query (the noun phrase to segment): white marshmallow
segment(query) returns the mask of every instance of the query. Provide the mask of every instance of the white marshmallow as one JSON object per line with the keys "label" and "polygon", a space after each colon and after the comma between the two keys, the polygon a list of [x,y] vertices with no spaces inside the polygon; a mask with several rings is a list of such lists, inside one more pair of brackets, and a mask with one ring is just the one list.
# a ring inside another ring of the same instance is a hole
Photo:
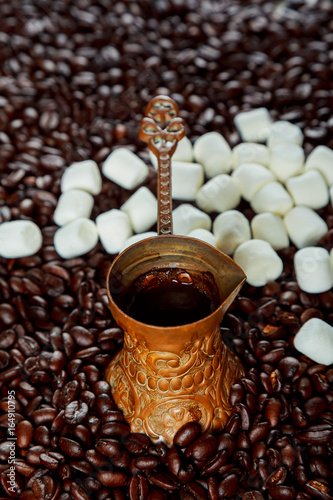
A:
{"label": "white marshmallow", "polygon": [[173,210],[172,214],[173,220],[173,233],[177,235],[189,235],[187,234],[195,229],[201,228],[207,230],[211,230],[211,218],[205,213],[200,210],[189,204],[182,204]]}
{"label": "white marshmallow", "polygon": [[196,198],[197,205],[203,210],[209,213],[214,211],[221,212],[234,208],[239,204],[241,197],[239,185],[232,177],[226,174],[221,174],[210,180],[199,189]]}
{"label": "white marshmallow", "polygon": [[96,224],[98,233],[102,244],[107,253],[112,254],[118,253],[126,241],[131,237],[133,233],[130,221],[128,216],[124,211],[113,209],[99,215],[96,219]]}
{"label": "white marshmallow", "polygon": [[130,190],[135,188],[147,178],[149,171],[148,167],[140,158],[127,148],[120,148],[113,151],[105,160],[102,167],[102,173],[109,179],[124,188]]}
{"label": "white marshmallow", "polygon": [[281,274],[283,270],[283,263],[281,259],[268,242],[256,239],[252,239],[241,244],[236,250],[233,257],[234,261],[243,269],[247,277],[247,281],[250,285],[259,287],[266,285],[269,281],[276,280]]}
{"label": "white marshmallow", "polygon": [[120,249],[119,253],[120,253],[130,246],[140,241],[142,241],[148,238],[157,236],[157,232],[153,231],[149,231],[151,232],[146,232],[138,234],[136,234],[132,236],[127,240],[126,241]]}
{"label": "white marshmallow", "polygon": [[58,201],[53,217],[54,221],[58,226],[62,226],[75,219],[80,217],[89,218],[91,214],[94,203],[94,200],[92,195],[85,191],[80,190],[76,189],[72,189],[61,194]]}
{"label": "white marshmallow", "polygon": [[325,146],[317,146],[310,154],[307,159],[305,163],[305,170],[312,169],[316,169],[320,171],[326,181],[328,186],[333,186],[333,150]]}
{"label": "white marshmallow", "polygon": [[197,162],[203,165],[207,178],[212,178],[220,174],[227,173],[230,171],[232,160],[232,155],[230,147],[222,135],[217,132],[209,132],[199,137],[195,142],[193,148],[194,157]]}
{"label": "white marshmallow", "polygon": [[102,184],[102,178],[96,162],[92,160],[86,160],[72,164],[66,169],[61,179],[61,191],[65,192],[72,189],[84,190],[93,195],[97,195],[101,192]]}
{"label": "white marshmallow", "polygon": [[330,290],[333,285],[330,262],[330,257],[329,253],[326,249],[319,247],[306,247],[297,251],[294,257],[294,265],[297,282],[301,290],[310,293],[321,293]]}
{"label": "white marshmallow", "polygon": [[328,230],[328,226],[318,214],[310,208],[302,206],[298,206],[291,209],[284,217],[284,222],[289,236],[291,240],[297,248],[301,248],[314,245],[325,235]]}
{"label": "white marshmallow", "polygon": [[303,134],[301,129],[297,126],[289,122],[285,121],[278,121],[271,124],[268,140],[268,146],[271,148],[278,143],[285,143],[287,142],[296,144],[302,147],[303,139]]}
{"label": "white marshmallow", "polygon": [[42,234],[40,229],[34,222],[26,220],[17,220],[15,221],[5,222],[0,225],[0,256],[8,259],[13,258],[18,258],[31,256],[38,252],[42,245]]}
{"label": "white marshmallow", "polygon": [[259,164],[253,163],[245,163],[241,165],[233,172],[232,177],[235,179],[239,186],[241,194],[244,199],[248,201],[252,200],[255,193],[263,186],[269,182],[276,180],[274,176],[268,169],[263,166]]}
{"label": "white marshmallow", "polygon": [[194,201],[198,191],[204,181],[204,175],[203,168],[199,163],[179,162],[173,161],[171,167],[171,176],[172,198],[177,200]]}
{"label": "white marshmallow", "polygon": [[232,155],[233,167],[235,170],[240,164],[247,163],[256,163],[268,167],[269,163],[270,152],[268,147],[264,145],[255,143],[248,142],[246,143],[241,143],[234,147],[232,151]]}
{"label": "white marshmallow", "polygon": [[199,228],[192,231],[190,231],[186,236],[198,239],[207,243],[214,247],[216,247],[216,241],[215,237],[212,232],[209,231],[205,229]]}
{"label": "white marshmallow", "polygon": [[250,142],[262,142],[267,139],[272,121],[268,110],[264,107],[256,109],[250,111],[242,112],[235,116],[234,123],[243,141]]}
{"label": "white marshmallow", "polygon": [[96,225],[92,220],[85,218],[78,218],[59,228],[54,235],[54,246],[56,251],[62,258],[67,259],[75,258],[83,255],[89,252],[94,248],[98,241],[98,235]]}
{"label": "white marshmallow", "polygon": [[236,210],[229,210],[217,216],[213,224],[213,232],[215,236],[217,248],[228,255],[232,255],[235,250],[238,246],[246,241],[251,239],[251,233],[249,221],[247,219],[242,213]]}
{"label": "white marshmallow", "polygon": [[329,200],[329,194],[326,183],[319,171],[312,169],[303,174],[289,179],[287,180],[286,185],[289,192],[292,196],[296,205],[303,205],[315,209],[315,210],[326,206]]}
{"label": "white marshmallow", "polygon": [[121,210],[128,214],[131,223],[135,233],[141,233],[146,231],[157,222],[157,199],[147,187],[141,187],[122,205]]}
{"label": "white marshmallow", "polygon": [[276,176],[281,182],[285,182],[289,178],[301,172],[304,162],[304,152],[302,148],[296,144],[284,142],[285,143],[279,143],[273,146],[271,151],[270,164],[270,169]]}
{"label": "white marshmallow", "polygon": [[289,246],[289,239],[282,219],[278,216],[272,213],[262,213],[254,217],[251,222],[251,227],[253,235],[253,238],[262,240],[266,241],[271,244],[274,250],[279,250],[285,248]]}
{"label": "white marshmallow", "polygon": [[255,194],[251,201],[251,206],[253,210],[257,213],[271,212],[276,214],[282,216],[288,212],[293,205],[292,199],[284,187],[278,182],[270,182],[258,190]]}
{"label": "white marshmallow", "polygon": [[[178,142],[175,152],[172,157],[172,162],[176,161],[183,162],[193,162],[193,150],[192,145],[190,140],[186,136]],[[149,154],[151,162],[155,169],[157,168],[157,159],[155,155],[149,150]]]}
{"label": "white marshmallow", "polygon": [[294,345],[297,350],[319,364],[328,365],[333,364],[333,327],[324,321],[318,318],[312,318],[304,323],[294,338]]}

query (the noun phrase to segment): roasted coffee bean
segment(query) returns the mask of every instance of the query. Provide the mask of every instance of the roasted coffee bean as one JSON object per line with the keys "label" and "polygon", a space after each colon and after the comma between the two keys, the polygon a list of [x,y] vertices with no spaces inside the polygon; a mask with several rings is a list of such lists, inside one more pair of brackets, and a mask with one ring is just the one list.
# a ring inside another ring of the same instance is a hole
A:
{"label": "roasted coffee bean", "polygon": [[75,458],[80,458],[84,456],[84,452],[80,444],[73,440],[66,437],[61,437],[59,440],[59,445],[61,449],[64,453],[70,457]]}
{"label": "roasted coffee bean", "polygon": [[219,492],[220,497],[224,497],[229,498],[234,496],[238,488],[239,480],[238,476],[234,474],[231,474],[228,476],[220,482],[218,489],[218,494]]}
{"label": "roasted coffee bean", "polygon": [[266,403],[265,410],[265,417],[268,421],[269,422],[271,427],[274,427],[278,425],[280,419],[281,407],[281,402],[278,398],[272,397],[274,398],[269,398]]}
{"label": "roasted coffee bean", "polygon": [[17,442],[17,446],[21,448],[27,448],[30,444],[32,440],[34,432],[34,430],[33,426],[30,421],[26,420],[23,420],[17,424],[16,433]]}
{"label": "roasted coffee bean", "polygon": [[187,447],[199,436],[201,432],[201,428],[200,425],[195,422],[191,422],[189,423],[184,425],[175,435],[173,440],[174,444],[183,448]]}
{"label": "roasted coffee bean", "polygon": [[70,424],[77,424],[82,423],[85,419],[88,413],[88,406],[86,403],[79,401],[73,401],[67,405],[65,409],[64,416],[65,421]]}
{"label": "roasted coffee bean", "polygon": [[286,486],[282,485],[276,485],[278,486],[274,486],[268,487],[268,491],[272,498],[278,500],[292,500],[296,497],[296,493],[295,490],[291,487]]}
{"label": "roasted coffee bean", "polygon": [[129,496],[130,500],[144,500],[147,498],[149,489],[148,488],[148,484],[146,478],[139,474],[135,476],[132,476],[130,480],[129,479],[128,488]]}
{"label": "roasted coffee bean", "polygon": [[212,435],[208,434],[200,437],[195,440],[187,449],[185,455],[187,457],[191,457],[198,461],[204,461],[211,457],[216,450],[218,444],[216,438]]}

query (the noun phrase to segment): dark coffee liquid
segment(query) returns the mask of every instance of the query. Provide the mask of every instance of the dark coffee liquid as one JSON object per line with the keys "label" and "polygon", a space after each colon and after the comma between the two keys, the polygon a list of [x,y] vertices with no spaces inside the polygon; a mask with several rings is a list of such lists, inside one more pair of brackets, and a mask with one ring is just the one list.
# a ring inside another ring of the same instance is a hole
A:
{"label": "dark coffee liquid", "polygon": [[209,315],[216,309],[218,299],[217,288],[211,273],[189,273],[185,270],[175,269],[158,269],[141,276],[130,286],[124,297],[123,309],[128,315],[137,320],[144,323],[157,326],[177,326],[195,322]]}

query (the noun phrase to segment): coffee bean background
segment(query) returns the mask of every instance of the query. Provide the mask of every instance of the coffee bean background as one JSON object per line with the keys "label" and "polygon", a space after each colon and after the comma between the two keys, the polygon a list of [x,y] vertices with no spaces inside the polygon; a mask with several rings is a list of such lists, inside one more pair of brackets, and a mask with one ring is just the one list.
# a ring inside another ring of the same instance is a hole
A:
{"label": "coffee bean background", "polygon": [[[302,293],[295,282],[292,261],[295,248],[283,249],[284,273],[278,281],[257,289],[246,285],[226,315],[221,331],[226,344],[242,359],[247,375],[230,390],[234,411],[221,435],[201,436],[197,423],[188,424],[177,433],[172,449],[152,444],[145,435],[132,434],[112,399],[109,385],[103,379],[103,371],[122,343],[122,332],[115,324],[108,309],[104,277],[112,260],[99,243],[93,251],[81,258],[64,261],[54,251],[53,236],[56,229],[52,216],[60,193],[60,178],[65,168],[73,162],[91,158],[100,164],[115,147],[127,146],[148,162],[146,146],[137,139],[140,120],[148,100],[161,92],[172,96],[179,104],[191,140],[210,130],[221,131],[232,147],[241,141],[232,122],[237,112],[266,106],[274,119],[285,119],[303,128],[306,155],[319,144],[333,148],[333,3],[329,0],[307,1],[156,0],[120,1],[106,0],[0,1],[0,222],[21,219],[35,220],[43,232],[43,247],[36,256],[13,260],[0,259],[0,383],[1,387],[0,446],[0,498],[77,500],[168,499],[198,500],[227,498],[249,500],[332,499],[333,439],[333,368],[316,364],[293,349],[293,337],[303,323],[314,316],[333,324],[333,291],[317,295]],[[7,477],[10,446],[7,437],[8,389],[16,392],[15,417],[17,435],[15,492],[10,491]],[[119,207],[131,194],[104,178],[102,194],[96,196],[93,218],[103,211]],[[319,212],[331,229],[319,244],[331,250],[333,242],[333,211],[330,204]],[[156,175],[152,167],[146,185],[156,193]],[[244,201],[239,207],[250,220],[254,213]]]}

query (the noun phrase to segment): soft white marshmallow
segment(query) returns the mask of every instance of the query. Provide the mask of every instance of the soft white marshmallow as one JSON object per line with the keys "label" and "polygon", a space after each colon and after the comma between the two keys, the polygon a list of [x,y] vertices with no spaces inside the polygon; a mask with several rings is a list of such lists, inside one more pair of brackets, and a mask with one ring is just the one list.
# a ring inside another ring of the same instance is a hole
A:
{"label": "soft white marshmallow", "polygon": [[297,282],[301,290],[310,293],[321,293],[330,290],[333,285],[330,262],[330,257],[329,253],[326,249],[319,247],[306,247],[297,251],[294,257],[294,265]]}
{"label": "soft white marshmallow", "polygon": [[243,141],[250,142],[262,142],[267,139],[272,121],[268,110],[264,107],[256,109],[250,111],[242,112],[235,116],[234,123]]}
{"label": "soft white marshmallow", "polygon": [[272,245],[273,249],[278,250],[285,248],[289,246],[289,240],[282,218],[272,213],[265,213],[259,214],[254,217],[251,222],[251,226],[253,238],[262,240],[266,241]]}
{"label": "soft white marshmallow", "polygon": [[244,163],[254,163],[262,165],[268,167],[269,164],[270,152],[268,147],[264,145],[255,143],[248,142],[246,143],[241,143],[234,147],[232,151],[232,156],[233,168],[236,169],[240,165]]}
{"label": "soft white marshmallow", "polygon": [[297,350],[319,364],[328,365],[333,364],[333,327],[324,321],[318,318],[312,318],[304,323],[294,338],[294,345]]}
{"label": "soft white marshmallow", "polygon": [[148,238],[154,237],[157,236],[157,232],[153,231],[148,231],[150,232],[139,233],[141,234],[136,234],[132,236],[124,243],[119,252],[121,252],[123,251],[130,246],[140,241],[142,241]]}
{"label": "soft white marshmallow", "polygon": [[251,201],[251,206],[253,210],[257,213],[271,212],[276,214],[282,216],[288,212],[291,208],[293,206],[293,202],[291,197],[283,186],[278,182],[270,182],[258,190],[253,197]]}
{"label": "soft white marshmallow", "polygon": [[102,167],[102,173],[109,179],[124,188],[130,190],[135,188],[147,178],[149,170],[146,164],[135,154],[127,148],[120,148],[113,151],[105,160]]}
{"label": "soft white marshmallow", "polygon": [[298,206],[291,209],[284,217],[284,222],[289,236],[291,240],[297,248],[301,248],[314,245],[325,235],[328,230],[328,226],[320,216],[313,210],[307,207],[302,206]]}
{"label": "soft white marshmallow", "polygon": [[56,251],[62,258],[67,259],[75,258],[83,255],[89,252],[94,248],[98,241],[98,234],[96,226],[92,220],[85,218],[78,218],[59,228],[54,235],[54,246]]}
{"label": "soft white marshmallow", "polygon": [[197,162],[203,165],[207,178],[212,178],[220,174],[227,173],[230,171],[232,160],[231,148],[221,134],[217,132],[210,132],[205,134],[204,134],[197,139],[194,144],[193,149],[194,156]]}
{"label": "soft white marshmallow", "polygon": [[[186,136],[178,142],[175,152],[172,157],[172,162],[176,161],[183,162],[193,162],[193,150],[192,145],[190,140]],[[157,168],[157,164],[158,162],[156,157],[149,149],[149,154],[151,162],[155,169]]]}
{"label": "soft white marshmallow", "polygon": [[198,191],[204,181],[204,175],[203,168],[200,164],[196,163],[183,162],[173,161],[171,167],[171,176],[172,198],[177,200],[194,201]]}
{"label": "soft white marshmallow", "polygon": [[310,154],[307,159],[305,163],[305,170],[314,168],[320,171],[326,181],[328,186],[333,186],[333,150],[325,146],[317,146]]}
{"label": "soft white marshmallow", "polygon": [[62,226],[75,219],[80,217],[89,218],[91,214],[94,203],[94,199],[92,195],[85,191],[76,189],[72,189],[61,194],[58,201],[53,217],[54,221],[58,226]]}
{"label": "soft white marshmallow", "polygon": [[0,225],[0,256],[8,259],[26,257],[34,255],[35,253],[39,251],[42,245],[42,234],[40,229],[34,222],[26,220],[17,220],[15,221],[5,222]]}
{"label": "soft white marshmallow", "polygon": [[188,233],[198,228],[209,230],[211,229],[211,218],[205,213],[200,210],[189,204],[182,204],[173,210],[172,214],[173,220],[173,233],[177,235],[188,235]]}
{"label": "soft white marshmallow", "polygon": [[272,124],[269,131],[268,146],[271,148],[278,143],[285,143],[287,142],[296,144],[301,146],[303,142],[303,134],[301,129],[297,126],[289,122],[285,121],[277,121]]}
{"label": "soft white marshmallow", "polygon": [[329,194],[326,183],[319,171],[314,169],[312,169],[300,175],[287,180],[286,185],[289,192],[292,196],[296,205],[303,205],[315,209],[315,210],[326,206],[329,200]]}
{"label": "soft white marshmallow", "polygon": [[96,224],[98,233],[102,244],[107,253],[112,254],[118,253],[126,241],[131,237],[133,233],[130,221],[128,216],[124,211],[113,209],[99,215],[96,219]]}
{"label": "soft white marshmallow", "polygon": [[251,239],[251,233],[249,221],[247,219],[242,213],[236,210],[231,210],[223,213],[216,217],[213,224],[213,232],[215,236],[217,248],[228,255],[232,255],[235,250],[238,246],[246,241]]}
{"label": "soft white marshmallow", "polygon": [[210,180],[199,189],[196,198],[196,202],[199,207],[200,208],[208,213],[213,211],[220,212],[235,208],[239,203],[241,198],[240,189],[238,183],[230,176],[226,174],[221,174]]}
{"label": "soft white marshmallow", "polygon": [[268,169],[263,166],[259,164],[253,163],[245,163],[241,165],[233,172],[232,177],[235,179],[239,186],[241,194],[244,199],[248,201],[252,200],[253,196],[260,188],[266,184],[275,180],[274,175]]}
{"label": "soft white marshmallow", "polygon": [[304,151],[299,145],[285,142],[286,143],[279,143],[273,146],[271,150],[270,165],[270,169],[276,176],[281,182],[285,182],[289,178],[301,172],[304,162]]}
{"label": "soft white marshmallow", "polygon": [[97,195],[101,192],[102,184],[102,178],[96,162],[92,160],[86,160],[72,164],[66,169],[61,179],[61,191],[65,192],[72,189],[84,190],[93,195]]}
{"label": "soft white marshmallow", "polygon": [[157,199],[147,187],[141,187],[122,205],[121,210],[128,214],[131,223],[135,233],[141,233],[146,231],[157,222]]}
{"label": "soft white marshmallow", "polygon": [[256,239],[252,239],[241,244],[236,250],[233,257],[234,261],[243,269],[247,277],[247,281],[250,285],[258,287],[266,285],[269,281],[276,280],[281,274],[283,270],[283,262],[275,251],[268,242]]}
{"label": "soft white marshmallow", "polygon": [[212,232],[209,231],[205,229],[199,228],[192,231],[190,231],[186,236],[198,239],[207,243],[214,247],[216,247],[216,241],[215,237]]}

